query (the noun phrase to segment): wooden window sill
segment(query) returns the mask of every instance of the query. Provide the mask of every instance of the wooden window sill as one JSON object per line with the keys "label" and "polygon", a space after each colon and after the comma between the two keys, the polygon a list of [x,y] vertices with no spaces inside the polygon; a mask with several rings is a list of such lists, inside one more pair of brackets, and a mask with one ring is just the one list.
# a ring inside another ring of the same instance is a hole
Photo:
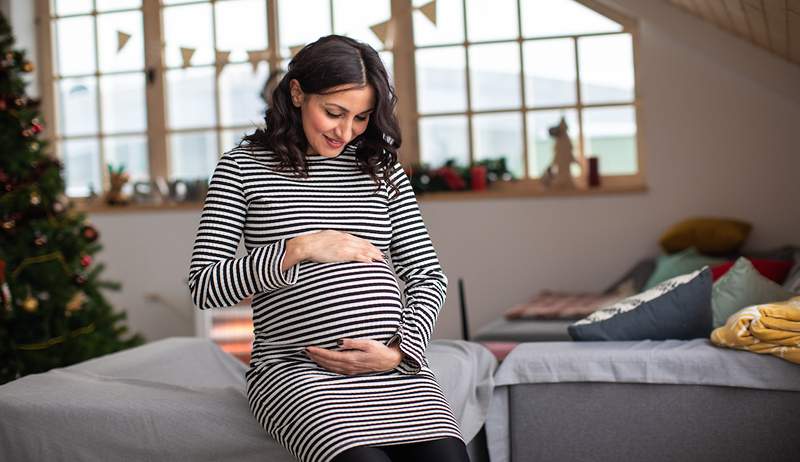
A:
{"label": "wooden window sill", "polygon": [[[450,191],[428,192],[417,195],[418,201],[422,202],[446,200],[477,200],[534,197],[580,197],[615,194],[643,193],[649,190],[644,183],[626,178],[623,182],[611,179],[600,186],[595,188],[588,188],[582,185],[570,190],[545,189],[538,180],[521,180],[514,182],[495,183],[488,190],[478,191],[469,190],[463,191]],[[203,202],[183,202],[179,203],[167,202],[160,204],[139,204],[133,203],[123,206],[109,206],[100,200],[90,201],[80,198],[75,198],[76,210],[92,214],[150,212],[198,211],[202,208]]]}

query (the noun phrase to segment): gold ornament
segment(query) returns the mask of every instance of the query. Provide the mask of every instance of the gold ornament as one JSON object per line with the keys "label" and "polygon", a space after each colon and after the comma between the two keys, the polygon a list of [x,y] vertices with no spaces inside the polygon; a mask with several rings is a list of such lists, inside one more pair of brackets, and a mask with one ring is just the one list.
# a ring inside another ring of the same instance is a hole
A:
{"label": "gold ornament", "polygon": [[15,224],[15,220],[8,220],[10,221],[5,221],[3,224],[3,228],[6,230],[10,230],[14,228]]}
{"label": "gold ornament", "polygon": [[32,205],[36,205],[40,204],[41,200],[41,199],[38,193],[34,191],[34,192],[31,193],[30,202]]}
{"label": "gold ornament", "polygon": [[31,72],[34,70],[34,66],[30,61],[26,61],[23,65],[22,69],[23,69],[24,72]]}
{"label": "gold ornament", "polygon": [[29,143],[29,149],[32,151],[36,151],[39,147],[39,143],[35,141],[33,141]]}
{"label": "gold ornament", "polygon": [[80,310],[82,306],[86,300],[86,296],[84,292],[78,291],[73,296],[70,301],[66,304],[66,308],[68,313]]}
{"label": "gold ornament", "polygon": [[22,305],[25,310],[29,312],[35,312],[38,308],[39,303],[37,299],[34,297],[29,295],[29,296],[24,300]]}

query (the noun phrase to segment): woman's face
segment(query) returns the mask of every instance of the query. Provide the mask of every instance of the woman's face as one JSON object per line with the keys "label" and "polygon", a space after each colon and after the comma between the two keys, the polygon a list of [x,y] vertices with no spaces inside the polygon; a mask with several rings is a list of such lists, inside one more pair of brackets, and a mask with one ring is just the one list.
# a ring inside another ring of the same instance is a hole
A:
{"label": "woman's face", "polygon": [[290,83],[293,105],[301,109],[303,129],[309,144],[307,154],[317,154],[328,157],[336,157],[346,145],[365,131],[369,121],[370,113],[374,110],[375,100],[375,92],[370,84],[359,88],[352,85],[344,85],[331,88],[329,94],[316,94],[304,93],[296,79],[292,79]]}

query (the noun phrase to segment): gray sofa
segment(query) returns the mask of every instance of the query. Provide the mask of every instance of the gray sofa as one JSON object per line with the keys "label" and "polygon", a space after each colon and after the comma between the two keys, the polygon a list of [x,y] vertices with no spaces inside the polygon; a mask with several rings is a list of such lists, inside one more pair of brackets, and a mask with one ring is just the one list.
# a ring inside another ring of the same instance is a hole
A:
{"label": "gray sofa", "polygon": [[620,342],[548,342],[520,343],[503,361],[496,372],[494,395],[486,425],[491,462],[628,461],[796,461],[800,456],[800,439],[797,435],[800,419],[800,366],[772,356],[715,347],[706,339]]}

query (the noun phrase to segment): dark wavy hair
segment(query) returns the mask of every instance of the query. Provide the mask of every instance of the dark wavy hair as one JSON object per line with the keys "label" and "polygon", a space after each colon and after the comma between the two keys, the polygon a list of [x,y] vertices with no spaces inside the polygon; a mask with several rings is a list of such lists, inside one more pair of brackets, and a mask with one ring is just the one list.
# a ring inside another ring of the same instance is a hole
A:
{"label": "dark wavy hair", "polygon": [[271,94],[271,103],[266,111],[265,120],[266,126],[244,137],[239,144],[270,150],[279,160],[278,170],[290,170],[302,177],[308,177],[308,167],[305,155],[309,144],[303,129],[300,109],[291,104],[290,80],[297,79],[304,93],[317,94],[330,94],[332,86],[351,85],[357,87],[372,86],[375,92],[376,104],[365,131],[342,149],[354,149],[361,171],[369,175],[380,188],[378,172],[382,171],[383,178],[392,188],[397,189],[390,178],[391,168],[397,160],[397,151],[401,144],[400,128],[395,113],[397,98],[387,72],[377,52],[369,45],[348,37],[334,34],[322,37],[304,47],[293,57],[288,66],[288,70]]}

